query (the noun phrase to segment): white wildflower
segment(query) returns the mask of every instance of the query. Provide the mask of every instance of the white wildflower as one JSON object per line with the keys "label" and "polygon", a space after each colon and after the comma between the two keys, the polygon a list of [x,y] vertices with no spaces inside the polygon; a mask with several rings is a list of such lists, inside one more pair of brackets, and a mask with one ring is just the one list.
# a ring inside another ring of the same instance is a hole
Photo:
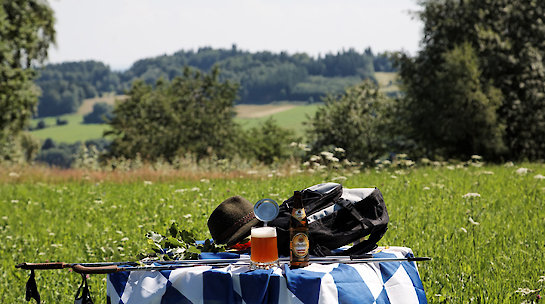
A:
{"label": "white wildflower", "polygon": [[477,197],[481,197],[482,196],[478,193],[466,193],[467,194],[463,195],[463,198]]}
{"label": "white wildflower", "polygon": [[20,176],[18,173],[14,172],[10,172],[9,175],[9,177],[16,178]]}
{"label": "white wildflower", "polygon": [[202,183],[210,183],[210,181],[211,180],[207,179],[204,178],[199,181]]}
{"label": "white wildflower", "polygon": [[144,185],[152,185],[152,182],[150,181],[144,181]]}
{"label": "white wildflower", "polygon": [[120,240],[123,242],[127,241],[130,239],[127,237],[125,237]]}
{"label": "white wildflower", "polygon": [[393,179],[397,179],[398,177],[394,175],[389,176]]}
{"label": "white wildflower", "polygon": [[471,158],[473,160],[482,160],[482,156],[478,155],[472,155]]}
{"label": "white wildflower", "polygon": [[540,174],[536,175],[533,177],[536,179],[540,179],[541,180],[545,179],[545,176],[544,176]]}
{"label": "white wildflower", "polygon": [[344,153],[345,151],[343,148],[338,147],[334,148],[334,150],[335,152]]}
{"label": "white wildflower", "polygon": [[545,276],[540,276],[540,279],[537,281],[541,283],[545,283]]}
{"label": "white wildflower", "polygon": [[321,160],[321,157],[316,155],[312,155],[309,160],[312,162],[317,162]]}
{"label": "white wildflower", "polygon": [[329,157],[326,159],[332,162],[339,162],[339,159],[333,156]]}
{"label": "white wildflower", "polygon": [[451,165],[450,165],[446,167],[448,170],[455,170],[456,169],[455,166]]}
{"label": "white wildflower", "polygon": [[524,168],[522,167],[518,169],[515,172],[520,175],[524,175],[528,173],[528,168]]}
{"label": "white wildflower", "polygon": [[8,216],[4,216],[3,215],[2,220],[8,220]]}
{"label": "white wildflower", "polygon": [[182,216],[183,218],[188,219],[192,217],[192,215],[190,214],[186,214]]}
{"label": "white wildflower", "polygon": [[514,165],[514,163],[510,161],[508,162],[507,162],[503,165],[506,167],[513,167]]}
{"label": "white wildflower", "polygon": [[332,181],[340,181],[342,182],[347,180],[347,177],[343,176],[338,176],[334,178],[333,177]]}
{"label": "white wildflower", "polygon": [[289,146],[292,147],[296,147],[300,145],[296,142],[291,142]]}
{"label": "white wildflower", "polygon": [[430,187],[425,186],[423,189],[424,190],[430,190]]}
{"label": "white wildflower", "polygon": [[521,293],[523,295],[527,295],[532,294],[539,291],[540,290],[532,290],[528,288],[520,288],[516,290],[515,293]]}
{"label": "white wildflower", "polygon": [[51,244],[51,246],[56,248],[61,247],[62,247],[62,244]]}
{"label": "white wildflower", "polygon": [[468,219],[471,224],[476,225],[480,225],[480,223],[473,220],[472,217],[468,217],[470,218]]}
{"label": "white wildflower", "polygon": [[117,230],[116,233],[118,234],[123,235],[123,232],[119,230]]}
{"label": "white wildflower", "polygon": [[182,193],[188,190],[186,189],[177,189],[173,192],[178,193]]}
{"label": "white wildflower", "polygon": [[196,192],[200,191],[200,188],[198,187],[193,187],[191,190],[191,191]]}
{"label": "white wildflower", "polygon": [[12,200],[11,199],[11,203],[17,203],[20,201],[18,200],[14,200],[16,199]]}
{"label": "white wildflower", "polygon": [[95,202],[93,203],[99,204],[103,204],[103,201],[101,199],[97,199],[93,201]]}
{"label": "white wildflower", "polygon": [[486,175],[494,175],[494,172],[490,171],[484,171],[482,172],[481,173],[481,174]]}
{"label": "white wildflower", "polygon": [[466,233],[467,233],[467,229],[466,229],[463,227],[461,227],[460,230]]}
{"label": "white wildflower", "polygon": [[322,151],[320,154],[325,157],[328,158],[335,156],[333,154],[333,153],[326,151]]}

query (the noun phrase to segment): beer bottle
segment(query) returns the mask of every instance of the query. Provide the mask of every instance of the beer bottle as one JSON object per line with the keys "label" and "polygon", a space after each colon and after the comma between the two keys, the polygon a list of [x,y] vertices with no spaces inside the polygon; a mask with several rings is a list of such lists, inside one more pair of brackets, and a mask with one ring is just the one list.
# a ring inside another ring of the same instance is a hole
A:
{"label": "beer bottle", "polygon": [[301,192],[295,190],[291,216],[289,229],[290,233],[290,268],[297,268],[306,267],[309,262],[309,248],[308,227],[308,223],[301,196]]}

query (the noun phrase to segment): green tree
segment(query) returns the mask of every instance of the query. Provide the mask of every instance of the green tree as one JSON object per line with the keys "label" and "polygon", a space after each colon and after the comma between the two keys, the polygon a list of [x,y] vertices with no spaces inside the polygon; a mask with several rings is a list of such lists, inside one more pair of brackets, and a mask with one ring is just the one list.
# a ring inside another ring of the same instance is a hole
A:
{"label": "green tree", "polygon": [[502,96],[499,90],[487,83],[481,83],[481,73],[475,53],[470,44],[465,43],[442,54],[442,62],[427,80],[426,85],[422,85],[421,78],[411,78],[404,74],[406,70],[401,73],[405,78],[407,96],[405,100],[406,111],[409,127],[404,131],[410,130],[409,137],[415,139],[425,150],[425,154],[429,155],[465,159],[474,154],[484,155],[489,158],[497,157],[505,151],[505,147],[502,137],[504,128],[498,120],[496,112],[501,105]]}
{"label": "green tree", "polygon": [[293,131],[289,129],[282,128],[273,118],[270,118],[261,124],[247,131],[243,150],[247,150],[243,156],[253,158],[265,164],[272,164],[275,162],[287,159],[292,156],[289,146],[295,139],[295,135]]}
{"label": "green tree", "polygon": [[[55,36],[53,11],[45,1],[35,0],[0,0],[0,146],[16,137],[28,122],[34,111],[39,93],[38,88],[32,83],[35,76],[33,66],[42,63],[46,58],[49,45],[54,42]],[[6,156],[0,149],[0,156]]]}
{"label": "green tree", "polygon": [[234,103],[238,86],[227,81],[223,82],[218,81],[219,69],[215,68],[208,75],[185,67],[182,76],[174,78],[171,82],[161,79],[153,86],[147,84],[142,81],[136,81],[128,93],[128,98],[117,105],[114,110],[114,116],[110,122],[112,130],[105,133],[115,136],[111,145],[110,156],[121,156],[133,158],[139,155],[145,159],[154,160],[160,157],[171,160],[177,156],[192,153],[200,158],[212,155],[226,157],[234,150],[233,146],[236,126],[233,120],[234,116]]}
{"label": "green tree", "polygon": [[[449,73],[445,70],[447,54],[467,42],[475,52],[479,74],[479,88],[490,99],[494,99],[487,88],[494,87],[501,91],[501,104],[497,109],[497,123],[505,126],[503,141],[507,147],[506,157],[517,159],[540,159],[545,157],[545,88],[545,49],[542,44],[545,39],[545,29],[543,18],[545,11],[545,1],[509,0],[425,0],[419,2],[424,9],[418,14],[424,23],[422,47],[416,57],[401,56],[400,75],[407,88],[407,96],[412,102],[425,104],[433,103],[432,98],[440,98],[443,105],[452,101],[448,96],[433,96],[428,92],[435,92],[439,80],[449,80],[448,78],[436,79],[438,73]],[[434,119],[441,113],[433,113],[427,119]],[[502,149],[491,149],[489,154],[494,154]],[[491,107],[495,102],[490,102]],[[420,132],[428,132],[424,129]]]}
{"label": "green tree", "polygon": [[345,149],[347,158],[352,161],[357,161],[371,162],[383,156],[390,148],[391,134],[389,134],[389,125],[392,121],[390,116],[392,105],[392,101],[379,92],[378,87],[370,81],[365,81],[359,85],[349,88],[340,96],[328,95],[324,100],[324,106],[318,108],[314,116],[310,118],[308,133],[312,150],[316,152],[328,150],[332,147],[339,147]]}
{"label": "green tree", "polygon": [[113,106],[107,103],[103,102],[98,102],[100,103],[95,103],[93,106],[93,111],[83,117],[83,122],[86,124],[100,124],[105,123],[113,118],[112,117]]}

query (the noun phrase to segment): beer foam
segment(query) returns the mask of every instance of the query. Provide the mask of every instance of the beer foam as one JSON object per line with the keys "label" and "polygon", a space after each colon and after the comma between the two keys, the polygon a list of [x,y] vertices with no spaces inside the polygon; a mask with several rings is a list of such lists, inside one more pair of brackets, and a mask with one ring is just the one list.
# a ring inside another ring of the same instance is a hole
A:
{"label": "beer foam", "polygon": [[276,229],[275,227],[259,227],[257,228],[252,228],[251,232],[251,236],[253,237],[262,238],[268,238],[275,237],[277,236]]}

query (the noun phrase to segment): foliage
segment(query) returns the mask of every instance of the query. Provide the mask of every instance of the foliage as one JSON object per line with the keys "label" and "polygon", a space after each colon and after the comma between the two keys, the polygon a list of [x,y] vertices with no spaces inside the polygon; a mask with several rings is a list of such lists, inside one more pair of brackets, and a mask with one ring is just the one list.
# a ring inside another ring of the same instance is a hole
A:
{"label": "foliage", "polygon": [[94,61],[82,61],[78,62],[68,62],[57,64],[49,64],[39,70],[39,75],[36,80],[36,84],[41,88],[42,94],[39,100],[38,107],[38,117],[52,116],[76,112],[84,99],[96,97],[104,93],[116,92],[119,93],[123,92],[123,86],[121,82],[119,73],[111,71],[109,67],[100,62]]}
{"label": "foliage", "polygon": [[71,144],[61,143],[56,144],[52,141],[41,147],[46,147],[41,149],[35,158],[36,162],[43,163],[47,164],[51,166],[63,168],[70,168],[75,159],[77,155],[81,145],[79,142]]}
{"label": "foliage", "polygon": [[347,158],[353,161],[362,161],[371,163],[388,151],[389,139],[388,130],[391,120],[389,116],[392,108],[392,101],[380,93],[377,86],[367,81],[346,90],[345,94],[338,96],[328,95],[324,100],[324,106],[319,108],[308,124],[309,128],[308,132],[309,142],[314,154],[328,149],[332,147],[344,148]]}
{"label": "foliage", "polygon": [[219,69],[213,69],[210,74],[204,74],[200,72],[185,68],[182,76],[176,77],[170,82],[160,79],[154,87],[141,81],[135,83],[129,92],[126,100],[115,107],[113,119],[109,123],[112,129],[104,134],[113,136],[113,141],[111,147],[111,156],[133,158],[139,155],[146,160],[152,160],[163,158],[169,161],[173,160],[175,156],[193,152],[199,158],[214,154],[223,157],[227,156],[235,149],[230,145],[235,135],[236,127],[233,121],[234,113],[234,101],[236,97],[237,86],[227,81],[219,82]]}
{"label": "foliage", "polygon": [[341,93],[345,87],[355,84],[354,79],[359,82],[363,78],[373,78],[375,64],[379,70],[388,69],[388,58],[379,53],[376,58],[369,49],[362,53],[350,49],[316,58],[311,57],[304,53],[291,55],[284,53],[258,52],[254,53],[238,50],[235,45],[232,49],[214,49],[207,47],[201,48],[196,51],[180,51],[174,54],[139,60],[129,69],[123,72],[111,71],[109,67],[100,62],[93,61],[67,62],[59,64],[50,64],[41,69],[36,82],[42,92],[38,106],[38,117],[74,113],[85,98],[89,98],[112,92],[121,93],[131,87],[133,81],[139,79],[151,85],[161,78],[171,80],[183,74],[183,67],[187,66],[209,73],[214,65],[218,65],[223,71],[220,80],[226,79],[240,84],[239,94],[241,103],[262,104],[282,100],[307,101],[316,102],[327,93]]}
{"label": "foliage", "polygon": [[94,123],[98,124],[105,123],[106,123],[111,120],[113,116],[112,111],[113,113],[113,106],[107,103],[103,102],[98,102],[100,103],[95,103],[93,106],[93,111],[83,117],[83,123],[87,124]]}
{"label": "foliage", "polygon": [[47,165],[62,168],[69,168],[74,167],[79,168],[96,169],[100,168],[99,164],[100,156],[108,150],[110,143],[109,141],[104,139],[88,140],[83,143],[79,142],[71,143],[56,143],[52,138],[47,138],[43,143],[41,147],[35,156],[36,162],[47,164]]}
{"label": "foliage", "polygon": [[[430,96],[429,92],[434,92],[439,80],[435,78],[438,73],[449,73],[445,69],[447,54],[467,43],[474,51],[477,61],[479,85],[473,89],[488,95],[488,99],[493,100],[490,88],[494,87],[501,91],[501,106],[496,109],[498,126],[494,128],[493,134],[504,125],[503,142],[507,147],[506,157],[517,159],[540,159],[545,157],[545,105],[543,92],[545,91],[545,77],[543,41],[545,34],[542,17],[545,10],[545,1],[471,0],[465,1],[449,0],[437,1],[421,1],[423,10],[419,15],[424,24],[423,48],[414,59],[402,55],[401,76],[408,89],[408,95],[413,102],[432,103],[432,99],[439,99],[445,106],[452,101],[446,96]],[[489,154],[496,154],[499,149],[490,149]],[[437,112],[429,117],[436,117],[441,114]],[[443,87],[449,86],[446,82]],[[489,110],[496,108],[492,106]]]}
{"label": "foliage", "polygon": [[288,159],[292,154],[289,146],[295,139],[295,134],[292,130],[281,127],[273,118],[269,118],[261,124],[246,131],[244,144],[242,146],[243,152],[242,156],[252,159],[256,159],[261,162],[268,165]]}
{"label": "foliage", "polygon": [[191,260],[198,259],[201,252],[211,252],[216,253],[225,251],[225,245],[217,245],[213,243],[208,239],[201,243],[196,241],[195,233],[184,229],[180,229],[174,220],[164,235],[158,233],[153,231],[146,232],[146,237],[148,240],[149,250],[138,255],[138,259],[149,258],[158,258],[161,260]]}
{"label": "foliage", "polygon": [[[54,41],[55,37],[53,12],[46,2],[36,0],[0,0],[0,145],[4,144],[11,138],[15,137],[25,126],[32,115],[37,101],[38,89],[33,83],[35,73],[31,68],[46,59],[49,45]],[[5,155],[0,155],[1,159]]]}
{"label": "foliage", "polygon": [[[481,83],[481,72],[476,55],[470,44],[464,43],[442,54],[440,65],[426,74],[418,77],[409,76],[423,72],[409,71],[407,65],[416,64],[415,70],[425,68],[411,61],[403,62],[401,75],[407,88],[407,95],[404,106],[408,126],[405,131],[423,147],[427,156],[439,156],[450,158],[466,159],[475,154],[483,155],[489,159],[495,159],[505,151],[505,147],[502,137],[504,128],[497,118],[497,112],[501,104],[502,97],[500,91],[488,83]],[[420,78],[428,77],[425,82]]]}

